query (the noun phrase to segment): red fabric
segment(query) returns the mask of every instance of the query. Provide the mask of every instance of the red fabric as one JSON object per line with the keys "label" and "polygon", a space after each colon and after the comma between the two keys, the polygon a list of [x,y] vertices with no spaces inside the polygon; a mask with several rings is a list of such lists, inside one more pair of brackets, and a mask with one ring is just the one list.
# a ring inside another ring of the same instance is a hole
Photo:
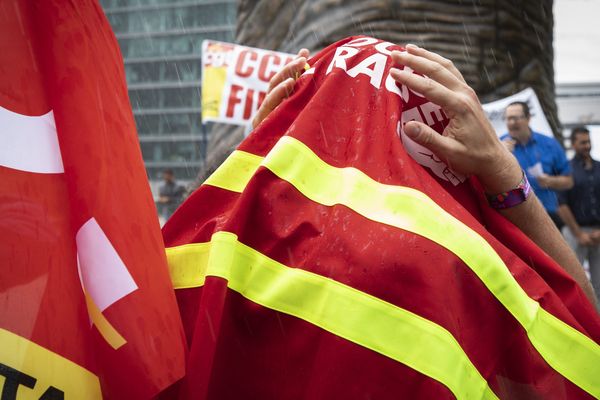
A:
{"label": "red fabric", "polygon": [[[467,266],[453,254],[428,239],[400,229],[368,220],[343,205],[328,207],[310,201],[289,184],[261,166],[241,194],[202,185],[174,214],[162,230],[167,247],[209,241],[215,231],[235,232],[241,242],[290,267],[304,269],[338,281],[432,320],[452,333],[499,398],[589,398],[587,394],[551,369],[529,342],[524,330]],[[487,240],[528,295],[539,302],[549,312],[598,342],[600,338],[600,319],[571,278],[509,222],[481,203],[476,181],[467,181],[456,185],[418,164],[407,152],[396,130],[402,114],[418,106],[422,119],[427,100],[410,92],[406,102],[383,87],[374,88],[367,73],[352,77],[338,66],[326,73],[337,49],[356,38],[348,38],[329,46],[309,61],[316,73],[299,78],[294,94],[238,147],[242,150],[265,157],[282,135],[289,135],[303,142],[324,161],[336,167],[356,167],[378,182],[412,187],[424,193]],[[443,385],[399,363],[333,335],[302,320],[259,306],[227,288],[223,279],[208,277],[203,288],[177,290],[177,295],[190,346],[187,374],[179,388],[180,398],[330,399],[335,398],[454,398],[451,392]],[[378,51],[373,44],[358,47],[358,54],[345,60],[347,71]],[[440,132],[447,122],[444,114],[430,123]],[[392,63],[388,57],[383,82]],[[455,174],[445,168],[444,175]]]}
{"label": "red fabric", "polygon": [[[127,93],[121,55],[115,38],[100,6],[94,1],[16,1],[4,2],[0,14],[0,106],[22,115],[37,116],[53,110],[65,173],[41,174],[0,166],[0,259],[4,260],[0,274],[0,291],[14,307],[0,310],[0,326],[74,362],[99,376],[104,398],[150,398],[184,375],[185,339],[166,265],[166,260],[155,208],[145,173]],[[90,323],[77,268],[75,234],[89,218],[95,218],[139,288],[108,307],[102,314],[128,342],[117,350],[113,349]]]}

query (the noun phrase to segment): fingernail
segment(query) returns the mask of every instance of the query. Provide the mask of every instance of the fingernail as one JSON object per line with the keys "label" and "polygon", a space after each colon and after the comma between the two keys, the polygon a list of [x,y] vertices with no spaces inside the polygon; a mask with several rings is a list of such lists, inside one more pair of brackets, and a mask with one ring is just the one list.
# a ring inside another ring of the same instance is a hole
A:
{"label": "fingernail", "polygon": [[394,76],[399,77],[407,76],[406,71],[396,68],[392,68],[390,69],[390,73],[394,78]]}
{"label": "fingernail", "polygon": [[406,134],[412,138],[416,137],[420,133],[421,129],[419,125],[415,124],[410,124],[412,125],[405,125],[404,129]]}
{"label": "fingernail", "polygon": [[406,48],[411,48],[418,49],[419,47],[417,45],[410,43],[406,45]]}

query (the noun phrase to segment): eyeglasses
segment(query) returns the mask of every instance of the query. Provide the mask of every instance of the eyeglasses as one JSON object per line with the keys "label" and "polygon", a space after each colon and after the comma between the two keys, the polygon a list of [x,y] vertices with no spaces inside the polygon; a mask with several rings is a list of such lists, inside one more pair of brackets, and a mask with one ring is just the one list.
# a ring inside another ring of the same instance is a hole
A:
{"label": "eyeglasses", "polygon": [[511,122],[522,120],[528,118],[524,115],[519,115],[521,116],[514,116],[506,117],[502,118],[506,121]]}

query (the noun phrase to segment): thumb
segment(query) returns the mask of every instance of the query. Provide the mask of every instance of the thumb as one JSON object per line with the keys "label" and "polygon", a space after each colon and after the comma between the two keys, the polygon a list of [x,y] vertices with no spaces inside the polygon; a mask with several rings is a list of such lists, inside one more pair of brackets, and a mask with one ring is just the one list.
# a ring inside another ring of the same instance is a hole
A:
{"label": "thumb", "polygon": [[451,138],[441,135],[427,125],[423,123],[415,121],[407,122],[403,128],[406,135],[414,141],[432,151],[439,157],[445,159],[449,158],[453,153],[457,151],[456,145]]}

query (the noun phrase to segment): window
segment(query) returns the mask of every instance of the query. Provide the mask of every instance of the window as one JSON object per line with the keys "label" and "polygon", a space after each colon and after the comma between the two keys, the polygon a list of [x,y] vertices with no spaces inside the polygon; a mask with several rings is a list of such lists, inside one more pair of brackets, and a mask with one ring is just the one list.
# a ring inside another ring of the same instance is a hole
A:
{"label": "window", "polygon": [[201,44],[204,39],[212,39],[220,41],[227,41],[231,42],[233,39],[233,34],[232,30],[217,31],[176,35],[172,36],[152,37],[148,36],[144,37],[120,39],[119,42],[124,58],[152,57],[180,55],[201,54]]}
{"label": "window", "polygon": [[179,141],[175,142],[159,142],[141,143],[141,147],[144,160],[149,161],[169,161],[182,162],[191,161],[199,159],[199,154],[201,150],[201,142],[185,141]]}
{"label": "window", "polygon": [[158,61],[154,62],[138,62],[125,64],[125,70],[128,84],[145,83],[164,81],[177,82],[199,81],[201,78],[201,61],[199,57],[191,60]]}
{"label": "window", "polygon": [[[226,3],[183,5],[174,5],[170,8],[161,7],[159,8],[135,10],[127,9],[122,11],[116,10],[111,12],[109,7],[104,6],[108,9],[108,17],[115,33],[127,33],[156,32],[222,25],[235,25],[236,21],[231,17],[235,15],[236,7],[235,2],[224,2]],[[138,2],[132,0],[128,6],[136,6]]]}
{"label": "window", "polygon": [[204,132],[201,122],[201,48],[204,38],[230,42],[234,41],[237,2],[230,0],[218,1],[209,0],[100,0],[119,42],[124,61],[130,101],[132,106],[148,175],[151,180],[160,179],[160,172],[166,168],[172,168],[179,180],[193,180],[202,164],[206,152]]}
{"label": "window", "polygon": [[198,134],[202,132],[200,110],[196,113],[179,113],[147,114],[135,115],[137,129],[139,135],[160,135],[183,134],[189,134],[193,133]]}

